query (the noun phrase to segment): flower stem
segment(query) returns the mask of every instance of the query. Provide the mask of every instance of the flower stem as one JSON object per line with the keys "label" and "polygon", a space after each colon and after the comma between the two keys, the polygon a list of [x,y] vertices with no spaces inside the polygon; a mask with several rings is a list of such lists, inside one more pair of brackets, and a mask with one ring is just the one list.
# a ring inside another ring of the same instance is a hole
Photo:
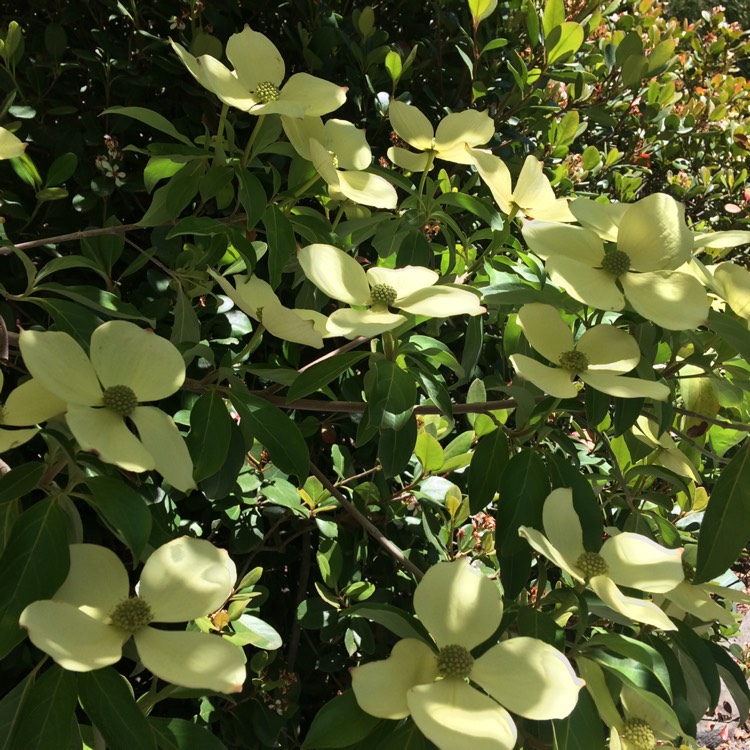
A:
{"label": "flower stem", "polygon": [[426,153],[428,153],[428,161],[424,168],[423,172],[418,188],[418,193],[420,197],[423,195],[424,190],[429,171],[430,172],[434,162],[435,157],[435,153],[432,149]]}
{"label": "flower stem", "polygon": [[229,108],[228,104],[223,104],[215,138],[214,149],[214,164],[221,164],[226,160],[225,151],[223,147],[223,136]]}
{"label": "flower stem", "polygon": [[386,358],[390,361],[394,361],[395,349],[395,344],[393,336],[390,331],[385,331],[382,335],[383,350]]}

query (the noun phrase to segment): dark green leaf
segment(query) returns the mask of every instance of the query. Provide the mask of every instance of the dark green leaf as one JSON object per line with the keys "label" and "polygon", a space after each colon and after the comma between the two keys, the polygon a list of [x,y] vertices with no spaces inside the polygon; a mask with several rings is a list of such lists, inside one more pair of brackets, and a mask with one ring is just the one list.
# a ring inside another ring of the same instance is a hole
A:
{"label": "dark green leaf", "polygon": [[78,163],[78,158],[74,153],[69,152],[61,155],[51,164],[47,174],[46,185],[48,187],[60,185],[70,178],[74,173]]}
{"label": "dark green leaf", "polygon": [[246,169],[239,165],[235,165],[235,172],[238,178],[239,186],[238,196],[247,216],[247,220],[246,229],[251,229],[255,226],[264,214],[266,210],[267,198],[262,185],[258,179]]}
{"label": "dark green leaf", "polygon": [[79,674],[79,697],[83,709],[102,735],[110,750],[156,750],[155,738],[147,719],[135,702],[129,683],[112,666]]}
{"label": "dark green leaf", "polygon": [[63,669],[53,664],[37,679],[22,704],[12,746],[29,750],[59,750],[67,747],[71,740],[72,732],[72,723],[77,703],[77,674]]}
{"label": "dark green leaf", "polygon": [[276,205],[271,204],[265,210],[261,219],[266,232],[268,247],[268,254],[269,282],[274,290],[280,283],[283,270],[289,259],[293,257],[296,247],[296,240],[292,226],[285,214]]}
{"label": "dark green leaf", "polygon": [[705,709],[713,708],[718,704],[721,688],[720,679],[717,666],[709,649],[706,644],[706,640],[698,636],[693,629],[688,627],[678,620],[675,620],[678,631],[669,634],[672,640],[695,664],[701,676],[709,696],[711,703]]}
{"label": "dark green leaf", "polygon": [[591,750],[605,747],[605,738],[602,724],[593,700],[586,689],[579,691],[577,703],[571,714],[567,718],[560,720],[553,720],[553,725],[556,750]]}
{"label": "dark green leaf", "polygon": [[349,352],[326,359],[316,364],[299,374],[288,390],[287,401],[295,401],[319,390],[369,355],[369,352]]}
{"label": "dark green leaf", "polygon": [[91,311],[80,305],[67,300],[32,298],[28,298],[30,302],[40,307],[49,314],[58,330],[70,334],[87,352],[92,332],[105,321]]}
{"label": "dark green leaf", "polygon": [[508,441],[502,429],[498,428],[480,439],[473,453],[468,472],[468,490],[471,513],[476,513],[488,506],[500,488],[500,480],[509,458],[509,446]]}
{"label": "dark green leaf", "polygon": [[711,494],[702,524],[698,547],[695,582],[703,582],[719,576],[735,561],[750,537],[750,454],[750,443],[743,445],[725,468],[724,467]]}
{"label": "dark green leaf", "polygon": [[138,107],[131,107],[115,106],[107,109],[100,113],[101,115],[112,114],[122,115],[136,120],[143,123],[172,137],[186,145],[193,146],[192,142],[178,131],[170,121],[158,113],[146,108]]}
{"label": "dark green leaf", "polygon": [[17,466],[10,471],[0,477],[0,504],[8,502],[27,494],[35,488],[46,471],[46,465],[40,462],[31,462]]}
{"label": "dark green leaf", "polygon": [[0,658],[6,656],[11,649],[24,638],[24,632],[18,624],[19,617],[24,608],[33,601],[50,597],[61,586],[67,575],[69,564],[69,554],[65,514],[55,500],[50,498],[36,503],[20,516],[12,528],[10,538],[0,559],[0,569],[4,573],[0,579]]}
{"label": "dark green leaf", "polygon": [[355,605],[346,610],[346,615],[350,617],[360,617],[376,623],[388,629],[400,638],[413,638],[427,642],[429,638],[424,628],[419,621],[402,610],[392,605],[383,603],[369,602]]}
{"label": "dark green leaf", "polygon": [[12,750],[12,738],[21,716],[21,708],[33,685],[33,675],[29,674],[6,694],[0,702],[0,750]]}
{"label": "dark green leaf", "polygon": [[187,445],[193,460],[195,480],[199,482],[217,472],[226,460],[231,438],[231,418],[222,397],[214,390],[200,396],[193,406],[190,417],[190,431],[186,439]]}
{"label": "dark green leaf", "polygon": [[297,425],[279,409],[260,398],[247,393],[232,391],[230,397],[242,420],[246,420],[251,432],[260,443],[268,449],[273,463],[286,473],[295,473],[301,480],[308,476],[309,449]]}
{"label": "dark green leaf", "polygon": [[367,394],[367,407],[363,419],[371,426],[382,429],[401,430],[409,421],[416,403],[416,385],[413,376],[391,361],[383,359],[377,362],[370,372],[374,374],[374,382]]}
{"label": "dark green leaf", "polygon": [[150,536],[152,525],[152,519],[146,499],[134,488],[119,479],[101,476],[86,478],[86,482],[92,494],[88,501],[95,509],[106,525],[110,526],[123,540],[131,551],[135,560],[139,559],[144,550]]}
{"label": "dark green leaf", "polygon": [[342,694],[334,698],[322,707],[315,716],[302,746],[303,750],[323,750],[327,748],[345,748],[367,737],[381,720],[366,713],[360,708],[352,691],[348,690]]}
{"label": "dark green leaf", "polygon": [[417,437],[417,423],[414,415],[410,415],[405,426],[398,430],[390,429],[382,429],[378,446],[378,457],[386,477],[391,477],[395,476],[405,469],[413,453]]}
{"label": "dark green leaf", "polygon": [[170,718],[150,717],[149,722],[160,750],[226,750],[226,746],[209,730],[184,719]]}
{"label": "dark green leaf", "polygon": [[742,356],[746,362],[750,362],[750,332],[745,321],[736,318],[726,313],[722,313],[713,309],[709,311],[708,322],[708,327],[717,334],[728,344]]}

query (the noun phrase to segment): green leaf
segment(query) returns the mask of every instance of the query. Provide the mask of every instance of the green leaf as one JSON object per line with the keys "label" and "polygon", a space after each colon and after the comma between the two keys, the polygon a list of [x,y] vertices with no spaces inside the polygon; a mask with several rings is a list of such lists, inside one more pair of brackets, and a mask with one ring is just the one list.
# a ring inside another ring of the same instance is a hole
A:
{"label": "green leaf", "polygon": [[13,750],[12,738],[21,716],[22,707],[28,695],[34,684],[33,674],[30,674],[4,695],[0,703],[0,750]]}
{"label": "green leaf", "polygon": [[46,187],[50,187],[60,185],[73,176],[78,163],[78,158],[74,153],[70,152],[61,155],[51,164],[47,174]]}
{"label": "green leaf", "polygon": [[410,415],[405,426],[398,430],[392,429],[382,429],[378,446],[378,457],[386,477],[391,477],[395,476],[405,469],[413,453],[417,437],[417,424],[415,415]]}
{"label": "green leaf", "polygon": [[554,133],[551,137],[553,146],[570,146],[574,141],[577,134],[580,120],[580,116],[578,110],[571,110],[566,113],[554,129]]}
{"label": "green leaf", "polygon": [[138,223],[141,227],[155,227],[177,219],[180,213],[184,210],[197,194],[206,166],[202,159],[197,159],[188,163],[171,178],[167,184],[159,188],[154,192],[151,204],[143,217]]}
{"label": "green leaf", "polygon": [[386,628],[400,638],[413,638],[429,642],[429,637],[424,628],[416,618],[408,614],[403,610],[392,605],[383,603],[367,602],[368,603],[354,605],[346,610],[346,615],[350,617],[360,617],[376,623]]}
{"label": "green leaf", "polygon": [[740,716],[746,716],[750,710],[750,689],[745,676],[739,666],[723,647],[705,639],[704,644],[710,650],[714,663],[718,666],[719,675],[726,685],[737,707]]}
{"label": "green leaf", "polygon": [[547,65],[550,66],[557,62],[564,61],[576,53],[580,48],[584,40],[584,31],[582,26],[575,22],[565,22],[551,30],[545,41],[545,47],[547,54]]}
{"label": "green leaf", "polygon": [[238,197],[246,213],[246,229],[253,229],[263,216],[266,210],[267,198],[262,185],[258,179],[246,169],[237,164],[235,167],[235,173],[238,179],[239,184]]}
{"label": "green leaf", "polygon": [[226,750],[226,746],[209,730],[184,719],[155,717],[149,717],[149,722],[157,743],[159,750]]}
{"label": "green leaf", "polygon": [[737,558],[750,536],[750,443],[746,443],[722,470],[711,494],[707,508],[702,522],[697,554],[696,583],[708,581],[723,574]]}
{"label": "green leaf", "polygon": [[95,272],[104,279],[105,283],[108,283],[109,279],[107,274],[98,262],[82,256],[65,256],[55,258],[48,262],[38,273],[36,281],[38,283],[48,276],[61,271],[83,268]]}
{"label": "green leaf", "polygon": [[555,740],[555,750],[588,750],[605,747],[605,738],[602,723],[593,700],[586,689],[579,691],[578,699],[575,708],[566,719],[552,721]]}
{"label": "green leaf", "polygon": [[323,750],[327,748],[345,748],[367,737],[381,720],[366,713],[360,708],[352,691],[348,690],[342,694],[334,698],[322,707],[315,716],[302,746],[303,750]]}
{"label": "green leaf", "polygon": [[509,443],[502,429],[496,430],[480,439],[474,451],[468,471],[468,483],[467,487],[471,512],[476,513],[488,506],[499,489],[502,474],[508,462],[509,454]]}
{"label": "green leaf", "polygon": [[443,464],[444,460],[444,455],[443,450],[439,442],[429,433],[424,432],[418,435],[414,448],[414,452],[421,464],[425,473],[433,473],[439,471]]}
{"label": "green leaf", "polygon": [[393,362],[384,359],[376,362],[369,372],[374,375],[374,382],[367,394],[367,406],[363,418],[369,426],[399,431],[409,421],[416,403],[417,392],[415,380],[412,375]]}
{"label": "green leaf", "polygon": [[622,68],[622,83],[627,88],[638,88],[643,80],[648,74],[648,64],[644,55],[632,55],[624,61]]}
{"label": "green leaf", "polygon": [[324,360],[301,372],[290,387],[286,399],[291,402],[302,398],[321,389],[340,375],[348,370],[370,354],[369,352],[348,352]]}
{"label": "green leaf", "polygon": [[3,572],[0,582],[0,658],[5,657],[13,647],[23,640],[25,634],[18,624],[19,615],[27,605],[34,601],[51,597],[67,577],[69,565],[69,551],[67,537],[67,524],[65,514],[54,499],[50,498],[36,503],[23,513],[12,527],[11,535],[0,559],[0,568]]}
{"label": "green leaf", "polygon": [[29,493],[35,488],[47,469],[46,464],[39,462],[30,462],[15,467],[0,477],[0,504],[6,503]]}
{"label": "green leaf", "polygon": [[[99,265],[107,275],[111,276],[112,267],[122,255],[125,245],[124,234],[115,233],[110,235],[104,235],[84,238],[81,243],[82,253]],[[107,229],[121,226],[121,222],[114,216],[110,216],[103,225]]]}
{"label": "green leaf", "polygon": [[708,322],[709,329],[716,333],[728,344],[743,357],[746,362],[750,362],[750,332],[745,321],[733,317],[726,313],[722,313],[712,309],[709,311]]}
{"label": "green leaf", "polygon": [[258,397],[237,391],[233,391],[228,395],[240,416],[241,420],[245,420],[250,431],[261,444],[267,448],[274,464],[284,472],[296,474],[301,480],[308,476],[309,452],[307,445],[297,425],[281,410]]}
{"label": "green leaf", "polygon": [[271,204],[264,212],[262,218],[262,223],[266,232],[268,247],[269,284],[275,289],[280,283],[283,270],[287,263],[294,255],[296,248],[296,240],[292,226],[285,214],[275,204]]}
{"label": "green leaf", "polygon": [[194,478],[198,482],[216,473],[226,460],[231,437],[231,418],[223,399],[217,391],[213,390],[199,397],[193,406],[190,416],[190,431],[186,440],[194,465]]}
{"label": "green leaf", "polygon": [[79,674],[79,698],[85,712],[102,735],[110,750],[156,750],[155,737],[145,716],[135,702],[130,684],[112,666]]}
{"label": "green leaf", "polygon": [[88,351],[90,339],[93,331],[105,321],[89,310],[73,302],[65,300],[34,298],[28,298],[28,301],[38,306],[48,313],[54,322],[57,329],[72,336],[84,350]]}
{"label": "green leaf", "polygon": [[174,308],[174,323],[170,336],[170,341],[174,344],[197,344],[200,340],[201,328],[199,319],[192,305],[190,300],[180,286],[176,288],[176,302]]}
{"label": "green leaf", "polygon": [[[132,305],[123,301],[112,293],[90,286],[83,286],[62,285],[55,282],[51,282],[37,286],[35,292],[47,291],[66,297],[108,317],[143,321],[154,327],[156,323],[151,319],[145,317]],[[29,297],[26,301],[32,301],[38,304],[42,304],[37,300]]]}
{"label": "green leaf", "polygon": [[232,621],[232,626],[236,634],[225,636],[225,639],[241,647],[252,645],[257,648],[267,650],[278,650],[283,644],[281,636],[270,624],[255,616],[246,613],[241,615],[237,620]]}
{"label": "green leaf", "polygon": [[488,202],[462,192],[450,192],[440,196],[436,201],[443,206],[452,206],[468,211],[482,219],[493,231],[502,231],[504,224],[503,216]]}
{"label": "green leaf", "polygon": [[72,737],[73,720],[77,703],[77,674],[63,669],[54,663],[36,680],[22,703],[15,732],[13,738],[12,747],[24,748],[24,750],[59,750],[68,746]]}
{"label": "green leaf", "polygon": [[146,500],[143,495],[134,488],[119,479],[101,476],[85,478],[91,494],[87,500],[107,526],[111,528],[121,538],[131,551],[135,560],[140,558],[150,537],[152,525],[152,517]]}
{"label": "green leaf", "polygon": [[188,146],[193,146],[192,141],[178,131],[170,121],[158,113],[146,108],[138,107],[113,106],[103,111],[99,115],[114,114],[126,116],[143,123],[170,136]]}
{"label": "green leaf", "polygon": [[565,20],[565,10],[563,0],[547,0],[544,8],[543,17],[543,28],[545,39],[549,36],[553,29],[563,24]]}
{"label": "green leaf", "polygon": [[696,664],[711,701],[709,708],[718,704],[721,690],[721,684],[717,666],[713,659],[710,651],[707,647],[705,639],[698,636],[693,629],[678,620],[674,620],[679,631],[670,633],[670,639]]}
{"label": "green leaf", "polygon": [[394,84],[397,84],[402,74],[402,62],[399,53],[393,50],[389,50],[385,57],[384,64]]}

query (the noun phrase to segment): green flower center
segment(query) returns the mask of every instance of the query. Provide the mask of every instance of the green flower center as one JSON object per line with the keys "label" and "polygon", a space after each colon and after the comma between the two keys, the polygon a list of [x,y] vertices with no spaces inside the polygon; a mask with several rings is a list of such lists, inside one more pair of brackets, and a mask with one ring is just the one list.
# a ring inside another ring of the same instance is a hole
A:
{"label": "green flower center", "polygon": [[606,575],[608,571],[608,566],[605,560],[598,553],[590,552],[584,552],[575,562],[574,567],[581,571],[586,580],[599,575]]}
{"label": "green flower center", "polygon": [[559,363],[562,368],[573,374],[584,372],[588,369],[589,364],[587,356],[582,352],[575,350],[571,350],[562,353],[559,359]]}
{"label": "green flower center", "polygon": [[630,743],[638,750],[653,750],[655,747],[655,737],[653,732],[649,725],[645,720],[638,718],[631,718],[625,722],[622,733],[622,737]]}
{"label": "green flower center", "polygon": [[103,402],[105,407],[118,414],[124,417],[129,416],[133,411],[138,403],[136,395],[130,387],[122,385],[117,385],[106,388],[103,394]]}
{"label": "green flower center", "polygon": [[278,100],[280,97],[280,91],[278,87],[270,82],[266,81],[258,84],[255,91],[256,98],[263,104]]}
{"label": "green flower center", "polygon": [[113,626],[133,634],[153,621],[153,614],[150,605],[143,599],[137,596],[125,599],[115,606],[110,615],[110,621]]}
{"label": "green flower center", "polygon": [[397,291],[391,286],[387,284],[381,283],[374,285],[371,289],[371,296],[373,304],[376,304],[388,306],[394,303],[397,297]]}
{"label": "green flower center", "polygon": [[448,645],[441,649],[438,658],[438,670],[441,675],[446,678],[454,678],[465,679],[470,675],[474,660],[470,653],[465,647],[458,645]]}
{"label": "green flower center", "polygon": [[630,257],[624,252],[620,250],[614,250],[607,253],[602,260],[602,269],[616,278],[624,274],[630,269],[631,263]]}

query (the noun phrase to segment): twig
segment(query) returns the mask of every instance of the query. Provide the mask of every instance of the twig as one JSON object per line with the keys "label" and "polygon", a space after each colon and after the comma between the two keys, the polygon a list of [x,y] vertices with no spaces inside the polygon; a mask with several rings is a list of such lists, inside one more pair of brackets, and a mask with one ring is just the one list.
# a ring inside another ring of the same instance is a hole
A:
{"label": "twig", "polygon": [[346,498],[324,474],[311,461],[310,466],[310,473],[317,478],[325,488],[354,519],[393,557],[399,562],[401,566],[413,574],[418,582],[423,576],[423,572],[418,568],[407,558],[402,550],[385,536],[374,524],[359,511],[353,503]]}
{"label": "twig", "polygon": [[682,415],[700,419],[710,424],[716,425],[726,429],[732,429],[745,432],[750,432],[750,425],[724,420],[712,417],[693,411],[676,406],[672,406],[674,411]]}

